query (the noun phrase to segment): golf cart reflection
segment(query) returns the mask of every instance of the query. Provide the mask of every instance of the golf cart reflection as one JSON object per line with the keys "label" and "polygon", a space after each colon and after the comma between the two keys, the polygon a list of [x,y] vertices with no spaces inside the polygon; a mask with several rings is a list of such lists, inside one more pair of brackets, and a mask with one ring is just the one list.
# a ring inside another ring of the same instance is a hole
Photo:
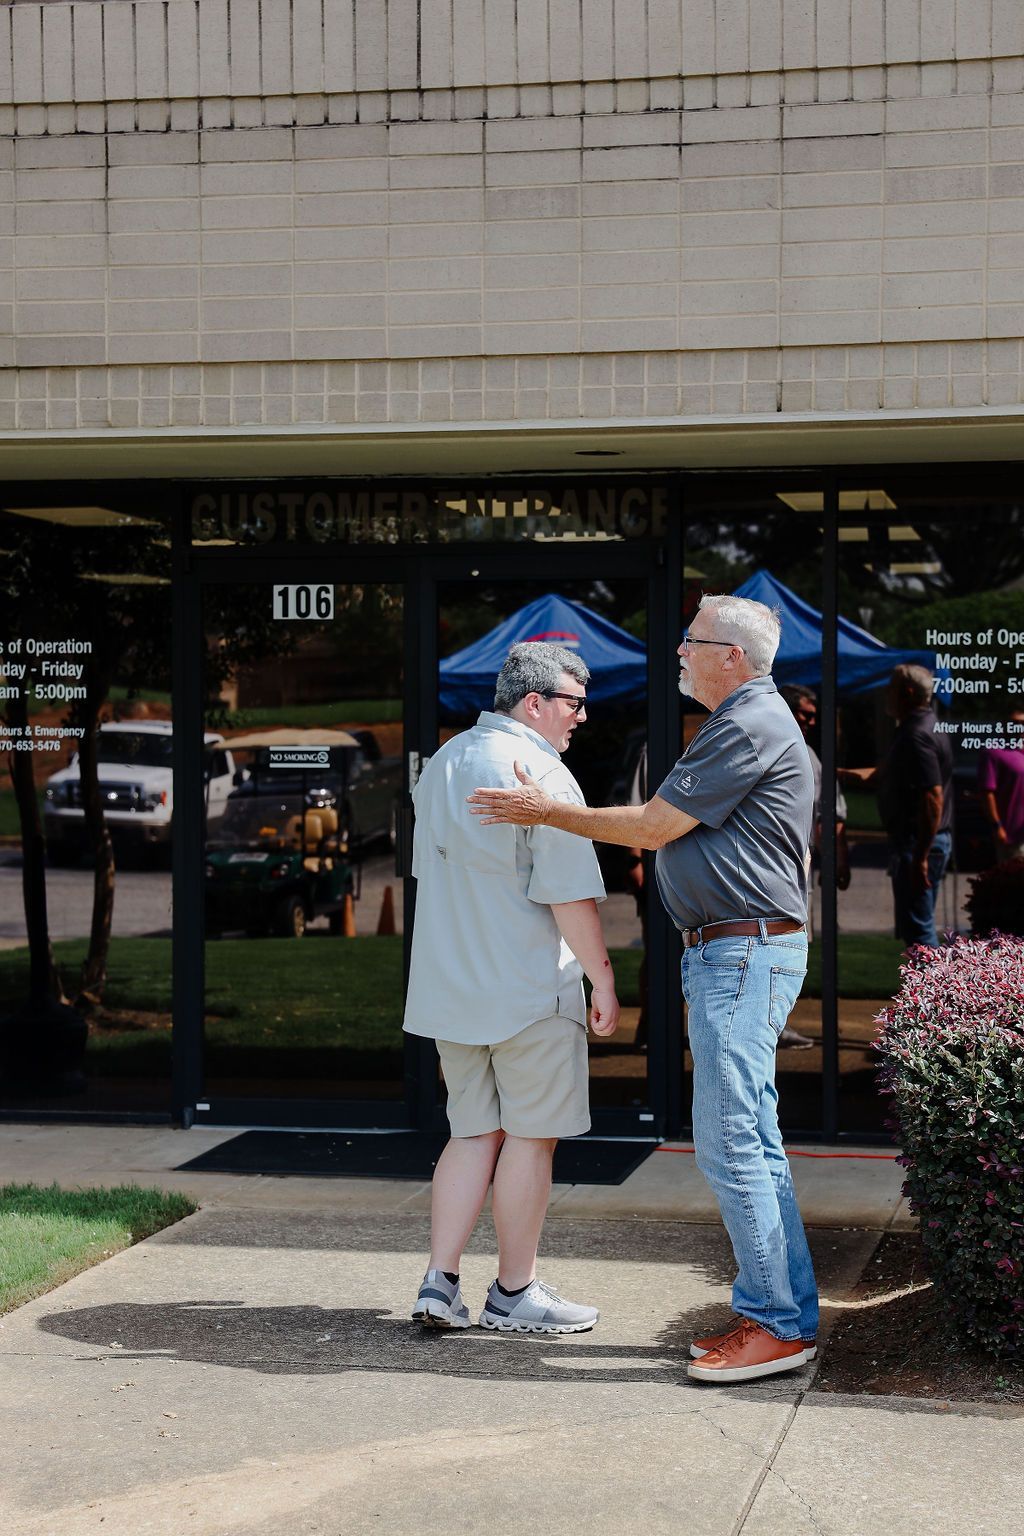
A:
{"label": "golf cart reflection", "polygon": [[239,929],[251,936],[303,937],[309,922],[326,914],[331,934],[343,934],[345,899],[354,893],[353,869],[337,795],[323,784],[333,751],[358,745],[345,731],[272,731],[235,738],[233,749],[255,751],[253,766],[226,802],[224,815],[207,838],[205,897],[206,932],[210,937]]}

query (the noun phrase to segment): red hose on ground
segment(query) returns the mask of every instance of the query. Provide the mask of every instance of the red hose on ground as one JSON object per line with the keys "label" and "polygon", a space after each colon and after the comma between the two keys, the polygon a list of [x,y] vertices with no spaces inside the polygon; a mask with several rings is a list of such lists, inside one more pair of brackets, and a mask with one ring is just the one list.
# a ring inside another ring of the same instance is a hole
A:
{"label": "red hose on ground", "polygon": [[[817,1159],[862,1159],[894,1161],[899,1153],[837,1152],[829,1153],[792,1149],[787,1151],[787,1156],[803,1157]],[[693,1155],[694,1147],[685,1147],[659,1146],[656,1150],[660,1152],[675,1153]]]}

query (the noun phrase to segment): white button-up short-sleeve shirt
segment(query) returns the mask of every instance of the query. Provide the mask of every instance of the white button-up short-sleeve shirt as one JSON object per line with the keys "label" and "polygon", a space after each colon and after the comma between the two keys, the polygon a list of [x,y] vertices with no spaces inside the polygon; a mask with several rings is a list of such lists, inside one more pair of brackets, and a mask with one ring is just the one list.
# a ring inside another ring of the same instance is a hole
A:
{"label": "white button-up short-sleeve shirt", "polygon": [[592,842],[547,826],[482,825],[466,803],[475,788],[515,786],[515,759],[555,798],[584,805],[583,793],[555,750],[541,735],[506,715],[484,711],[475,726],[450,740],[429,761],[413,793],[416,816],[412,870],[418,885],[404,1030],[412,1034],[467,1044],[496,1044],[556,1013],[586,1024],[583,969],[561,936],[550,905],[591,898],[602,901],[606,893]]}

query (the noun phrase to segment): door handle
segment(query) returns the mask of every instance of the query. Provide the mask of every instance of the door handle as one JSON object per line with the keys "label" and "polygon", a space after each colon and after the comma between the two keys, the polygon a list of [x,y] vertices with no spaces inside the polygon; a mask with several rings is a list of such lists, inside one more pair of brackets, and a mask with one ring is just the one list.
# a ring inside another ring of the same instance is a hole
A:
{"label": "door handle", "polygon": [[414,828],[414,811],[411,804],[398,806],[396,825],[395,860],[395,876],[401,879],[411,876]]}

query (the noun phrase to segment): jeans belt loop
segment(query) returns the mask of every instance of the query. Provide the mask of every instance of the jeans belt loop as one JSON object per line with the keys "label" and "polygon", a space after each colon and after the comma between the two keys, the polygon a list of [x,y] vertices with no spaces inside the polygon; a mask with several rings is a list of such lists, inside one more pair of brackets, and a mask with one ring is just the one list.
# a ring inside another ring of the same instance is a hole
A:
{"label": "jeans belt loop", "polygon": [[768,942],[767,921],[762,918],[757,918],[760,942],[763,944]]}

